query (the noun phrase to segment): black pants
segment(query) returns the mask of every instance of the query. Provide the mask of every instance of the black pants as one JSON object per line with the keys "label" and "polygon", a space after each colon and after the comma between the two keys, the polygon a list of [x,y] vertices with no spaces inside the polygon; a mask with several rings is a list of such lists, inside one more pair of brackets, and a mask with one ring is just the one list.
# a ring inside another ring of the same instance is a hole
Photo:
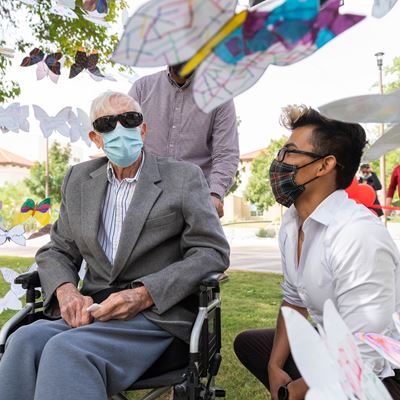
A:
{"label": "black pants", "polygon": [[[275,329],[258,329],[245,331],[239,334],[234,341],[234,349],[237,356],[243,365],[269,390],[269,382],[267,365],[272,351],[273,342],[275,333]],[[394,400],[400,400],[400,382],[398,370],[396,370],[396,376],[386,378],[382,381]],[[293,380],[300,378],[301,376],[291,355],[290,354],[283,368]]]}

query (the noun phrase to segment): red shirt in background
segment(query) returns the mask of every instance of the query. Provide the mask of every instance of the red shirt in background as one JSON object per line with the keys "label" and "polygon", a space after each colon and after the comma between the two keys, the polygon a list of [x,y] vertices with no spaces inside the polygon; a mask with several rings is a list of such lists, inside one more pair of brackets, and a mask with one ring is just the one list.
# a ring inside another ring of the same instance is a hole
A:
{"label": "red shirt in background", "polygon": [[393,198],[395,191],[397,185],[398,187],[398,193],[400,198],[400,165],[399,165],[394,168],[394,169],[391,176],[390,184],[387,191],[387,197],[389,198]]}

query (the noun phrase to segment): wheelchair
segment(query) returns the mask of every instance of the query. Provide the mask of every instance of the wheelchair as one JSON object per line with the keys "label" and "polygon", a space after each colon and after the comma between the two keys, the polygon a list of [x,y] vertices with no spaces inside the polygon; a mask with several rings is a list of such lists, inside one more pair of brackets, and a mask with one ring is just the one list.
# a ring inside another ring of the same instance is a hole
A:
{"label": "wheelchair", "polygon": [[[191,333],[189,345],[176,337],[169,347],[153,365],[134,383],[123,392],[147,390],[146,394],[139,400],[156,400],[173,388],[173,400],[212,400],[218,397],[225,397],[225,390],[215,387],[215,378],[218,372],[222,360],[221,353],[221,308],[220,285],[228,280],[228,276],[223,273],[214,273],[209,275],[200,282],[196,295],[198,304],[198,312]],[[16,284],[21,284],[26,291],[26,306],[5,323],[0,332],[0,362],[5,350],[5,344],[8,336],[21,326],[29,324],[41,318],[46,318],[43,313],[43,304],[40,300],[41,292],[36,289],[41,287],[38,273],[34,272],[23,274],[14,279]],[[123,393],[112,396],[112,400],[129,400]]]}

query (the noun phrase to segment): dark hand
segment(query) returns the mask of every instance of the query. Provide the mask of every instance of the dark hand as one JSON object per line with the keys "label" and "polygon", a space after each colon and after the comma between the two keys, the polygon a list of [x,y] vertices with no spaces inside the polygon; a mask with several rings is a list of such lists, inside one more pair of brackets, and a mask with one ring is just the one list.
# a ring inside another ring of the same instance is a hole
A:
{"label": "dark hand", "polygon": [[217,213],[220,219],[221,218],[224,216],[224,205],[222,201],[214,196],[211,196],[211,198],[216,209]]}
{"label": "dark hand", "polygon": [[308,387],[304,380],[304,379],[301,378],[296,380],[289,383],[287,387],[289,392],[289,400],[304,400],[306,394],[309,388]]}
{"label": "dark hand", "polygon": [[61,316],[71,328],[75,328],[81,326],[89,324],[93,321],[93,317],[86,310],[93,302],[92,298],[88,296],[83,296],[72,283],[66,283],[56,288],[56,294],[59,304]]}
{"label": "dark hand", "polygon": [[293,380],[291,378],[284,370],[277,366],[268,366],[268,373],[269,379],[270,389],[272,400],[278,400],[278,390],[280,386],[285,385],[286,385]]}
{"label": "dark hand", "polygon": [[101,303],[101,306],[97,310],[90,313],[95,318],[101,321],[116,320],[130,320],[143,310],[148,308],[154,303],[146,288],[143,286],[133,289],[129,289],[114,293]]}

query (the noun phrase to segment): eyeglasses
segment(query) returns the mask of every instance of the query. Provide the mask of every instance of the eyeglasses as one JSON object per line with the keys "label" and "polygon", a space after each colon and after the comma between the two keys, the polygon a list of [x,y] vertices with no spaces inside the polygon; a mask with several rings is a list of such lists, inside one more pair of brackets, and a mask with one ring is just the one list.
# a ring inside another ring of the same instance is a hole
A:
{"label": "eyeglasses", "polygon": [[282,147],[278,152],[276,157],[277,161],[282,162],[283,162],[286,154],[289,153],[300,154],[309,156],[313,158],[322,158],[326,156],[315,153],[305,151],[297,150],[293,150],[289,149],[286,147]]}
{"label": "eyeglasses", "polygon": [[138,112],[126,112],[117,115],[113,115],[105,116],[98,118],[93,122],[93,126],[96,131],[100,133],[106,133],[110,132],[115,129],[118,121],[120,122],[123,127],[128,128],[133,128],[138,126],[142,124],[143,120],[143,115]]}
{"label": "eyeglasses", "polygon": [[[289,153],[300,154],[308,156],[314,158],[323,158],[329,156],[327,155],[323,155],[316,153],[298,150],[290,149],[286,147],[282,147],[278,152],[276,157],[276,161],[283,162],[286,154]],[[336,161],[336,165],[344,169],[343,165]]]}

